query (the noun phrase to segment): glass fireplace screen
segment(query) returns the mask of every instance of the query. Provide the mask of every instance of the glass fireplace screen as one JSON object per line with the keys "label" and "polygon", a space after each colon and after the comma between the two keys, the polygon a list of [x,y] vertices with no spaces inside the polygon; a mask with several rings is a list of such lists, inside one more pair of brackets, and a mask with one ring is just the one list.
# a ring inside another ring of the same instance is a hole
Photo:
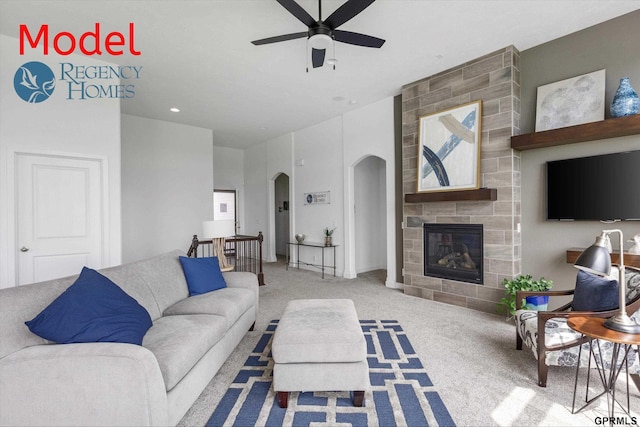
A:
{"label": "glass fireplace screen", "polygon": [[478,284],[483,284],[483,224],[424,224],[424,275],[441,278]]}

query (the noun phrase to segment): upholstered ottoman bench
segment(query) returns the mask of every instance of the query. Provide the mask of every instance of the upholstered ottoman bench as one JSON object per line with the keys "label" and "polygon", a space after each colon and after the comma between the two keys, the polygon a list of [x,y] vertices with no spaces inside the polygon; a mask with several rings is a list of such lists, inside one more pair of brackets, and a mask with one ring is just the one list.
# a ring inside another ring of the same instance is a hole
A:
{"label": "upholstered ottoman bench", "polygon": [[364,391],[370,388],[368,364],[366,357],[366,342],[352,301],[347,299],[307,299],[290,301],[287,305],[275,332],[272,345],[272,356],[274,361],[273,378],[273,386],[278,395],[279,406],[283,408],[287,408],[289,392],[296,391],[353,391],[353,406],[363,406]]}

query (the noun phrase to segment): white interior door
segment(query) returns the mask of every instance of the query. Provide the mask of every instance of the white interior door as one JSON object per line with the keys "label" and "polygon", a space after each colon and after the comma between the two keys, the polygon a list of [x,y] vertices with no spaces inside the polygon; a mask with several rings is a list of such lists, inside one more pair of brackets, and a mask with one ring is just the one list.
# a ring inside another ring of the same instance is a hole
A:
{"label": "white interior door", "polygon": [[98,268],[103,267],[103,256],[104,224],[103,205],[102,160],[96,159],[29,154],[19,153],[16,159],[16,200],[18,284],[25,284],[62,277],[79,273],[83,266]]}

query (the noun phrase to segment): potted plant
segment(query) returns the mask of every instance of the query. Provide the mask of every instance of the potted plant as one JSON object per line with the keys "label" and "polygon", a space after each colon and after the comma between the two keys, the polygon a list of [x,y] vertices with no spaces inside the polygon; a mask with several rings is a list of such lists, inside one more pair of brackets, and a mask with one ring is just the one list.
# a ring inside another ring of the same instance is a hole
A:
{"label": "potted plant", "polygon": [[[505,312],[512,317],[516,310],[516,291],[547,291],[551,289],[553,282],[542,277],[538,280],[534,280],[531,275],[521,275],[513,279],[504,279],[502,283],[506,290],[506,295],[500,300],[499,305],[503,312]],[[525,298],[525,302],[522,306],[529,309],[543,311],[547,309],[548,300],[548,296],[531,296]]]}
{"label": "potted plant", "polygon": [[333,228],[325,227],[323,231],[323,232],[325,239],[325,246],[332,246],[332,235],[336,228],[334,226]]}

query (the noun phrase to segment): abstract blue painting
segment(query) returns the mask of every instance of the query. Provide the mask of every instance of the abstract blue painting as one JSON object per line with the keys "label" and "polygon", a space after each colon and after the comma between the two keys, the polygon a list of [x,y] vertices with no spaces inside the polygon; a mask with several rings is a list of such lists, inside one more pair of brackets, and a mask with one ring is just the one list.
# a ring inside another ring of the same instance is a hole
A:
{"label": "abstract blue painting", "polygon": [[432,114],[419,117],[419,138],[417,192],[423,192],[463,190],[479,188],[480,174],[480,155],[482,107],[481,100]]}

